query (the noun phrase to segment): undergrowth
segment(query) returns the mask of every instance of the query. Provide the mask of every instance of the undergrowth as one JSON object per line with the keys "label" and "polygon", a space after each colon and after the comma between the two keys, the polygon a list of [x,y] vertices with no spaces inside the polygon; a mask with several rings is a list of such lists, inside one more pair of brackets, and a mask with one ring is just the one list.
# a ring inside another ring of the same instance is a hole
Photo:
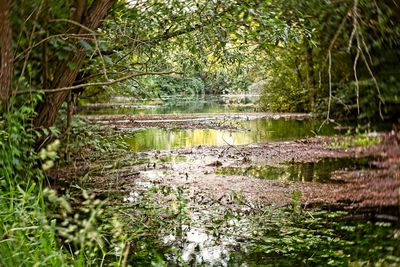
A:
{"label": "undergrowth", "polygon": [[63,144],[63,152],[68,154],[73,159],[79,159],[77,158],[85,159],[89,157],[94,158],[98,155],[109,153],[118,153],[127,151],[128,145],[124,141],[122,135],[116,134],[115,130],[108,127],[103,127],[99,125],[89,123],[78,118],[72,119],[71,136],[67,144]]}
{"label": "undergrowth", "polygon": [[30,105],[24,105],[20,108],[15,107],[12,112],[2,114],[0,118],[0,250],[0,266],[102,266],[106,265],[121,266],[123,257],[117,250],[121,243],[125,244],[125,236],[112,234],[118,229],[103,218],[104,209],[103,202],[94,199],[83,191],[79,205],[72,207],[70,199],[57,196],[56,192],[44,187],[45,176],[44,171],[53,167],[54,163],[58,158],[56,153],[61,141],[55,140],[37,153],[34,149],[36,139],[51,132],[56,133],[55,129],[40,131],[34,130],[30,123],[35,111],[29,106],[35,106],[35,102],[41,98],[35,98]]}
{"label": "undergrowth", "polygon": [[[14,108],[12,112],[1,115],[0,122],[0,266],[144,266],[165,264],[164,253],[174,254],[178,252],[172,247],[162,245],[160,236],[172,231],[183,234],[181,226],[185,219],[185,200],[181,192],[166,188],[149,190],[140,203],[132,203],[125,205],[121,202],[112,204],[107,200],[98,200],[95,195],[77,187],[72,194],[69,190],[63,197],[54,190],[47,187],[46,171],[54,167],[60,159],[60,155],[65,147],[65,141],[56,139],[36,152],[34,148],[37,138],[51,134],[56,138],[58,133],[56,128],[38,131],[34,130],[30,124],[35,111],[25,104],[21,109]],[[122,152],[126,149],[123,142],[114,142],[101,128],[76,120],[72,128],[72,141],[69,148],[75,153],[87,153],[91,151],[102,153]],[[158,196],[171,197],[171,205],[163,206]]]}

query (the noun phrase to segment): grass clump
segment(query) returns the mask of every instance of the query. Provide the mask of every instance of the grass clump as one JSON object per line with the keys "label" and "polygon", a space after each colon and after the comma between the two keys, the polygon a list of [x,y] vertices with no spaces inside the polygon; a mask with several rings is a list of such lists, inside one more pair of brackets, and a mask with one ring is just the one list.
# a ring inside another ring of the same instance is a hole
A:
{"label": "grass clump", "polygon": [[358,129],[360,128],[356,128],[354,132],[353,132],[349,130],[344,136],[336,137],[328,144],[329,147],[338,148],[347,148],[357,146],[365,147],[375,145],[380,143],[381,142],[381,138],[377,133],[368,131],[362,131]]}

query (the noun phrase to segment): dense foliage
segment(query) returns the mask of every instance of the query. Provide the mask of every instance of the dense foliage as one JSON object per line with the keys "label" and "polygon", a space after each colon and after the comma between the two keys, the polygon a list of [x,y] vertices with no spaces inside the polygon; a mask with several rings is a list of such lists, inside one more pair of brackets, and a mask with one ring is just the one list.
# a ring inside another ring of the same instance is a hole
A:
{"label": "dense foliage", "polygon": [[329,110],[331,116],[338,118],[348,117],[371,120],[396,118],[399,112],[394,108],[399,105],[398,66],[400,57],[399,50],[399,6],[393,1],[344,1],[340,2],[328,1],[309,1],[300,5],[295,1],[286,1],[279,6],[289,24],[301,25],[308,33],[298,42],[292,42],[276,49],[272,49],[275,60],[270,68],[271,74],[263,98],[264,107],[273,110],[286,110],[290,106],[292,110],[325,112]]}
{"label": "dense foliage", "polygon": [[[186,94],[260,92],[260,85],[255,91],[251,84],[262,84],[262,98],[260,104],[263,110],[280,111],[313,111],[337,118],[348,117],[372,120],[380,118],[392,119],[397,117],[398,94],[399,28],[398,6],[393,1],[375,2],[354,0],[337,3],[333,1],[309,1],[305,4],[294,1],[213,1],[201,0],[190,2],[174,0],[166,1],[144,1],[118,2],[109,13],[111,19],[107,19],[99,30],[73,33],[77,26],[68,21],[72,16],[67,10],[80,7],[70,2],[55,4],[32,0],[22,7],[16,1],[12,6],[13,47],[15,51],[13,88],[20,91],[54,87],[61,61],[66,62],[67,68],[76,69],[76,78],[71,84],[91,83],[96,82],[96,86],[86,86],[83,97],[106,100],[112,95],[130,95],[135,97]],[[71,61],[71,53],[82,48],[85,54],[82,62]],[[69,94],[63,94],[64,101]]]}

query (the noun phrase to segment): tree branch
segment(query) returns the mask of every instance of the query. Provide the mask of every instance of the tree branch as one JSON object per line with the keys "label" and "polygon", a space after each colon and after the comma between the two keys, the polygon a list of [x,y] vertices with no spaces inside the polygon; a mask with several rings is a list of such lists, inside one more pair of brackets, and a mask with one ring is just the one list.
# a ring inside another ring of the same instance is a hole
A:
{"label": "tree branch", "polygon": [[83,39],[92,40],[93,38],[93,34],[66,34],[62,33],[64,34],[57,34],[49,36],[39,41],[26,49],[20,53],[15,57],[15,60],[19,60],[20,57],[29,52],[34,48],[51,39],[56,38],[61,38],[65,40],[68,39]]}
{"label": "tree branch", "polygon": [[111,80],[103,82],[97,82],[82,84],[66,87],[52,89],[30,90],[26,90],[17,92],[17,96],[18,95],[29,93],[52,93],[64,91],[68,91],[86,87],[93,86],[106,86],[122,82],[126,80],[131,79],[135,77],[137,77],[149,75],[159,75],[178,74],[182,74],[184,73],[174,71],[171,71],[167,72],[147,72],[130,74],[122,77],[115,80]]}

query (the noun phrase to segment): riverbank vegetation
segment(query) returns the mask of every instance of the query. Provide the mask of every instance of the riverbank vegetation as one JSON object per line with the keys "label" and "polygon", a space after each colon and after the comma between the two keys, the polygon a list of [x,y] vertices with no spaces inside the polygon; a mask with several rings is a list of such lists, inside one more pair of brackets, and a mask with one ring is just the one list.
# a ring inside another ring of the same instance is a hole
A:
{"label": "riverbank vegetation", "polygon": [[[319,147],[315,151],[322,154],[332,151],[341,155],[354,150],[354,155],[371,154],[382,156],[385,169],[374,176],[393,179],[385,184],[391,189],[396,186],[398,156],[391,147],[399,144],[398,129],[382,135],[370,130],[381,122],[395,124],[400,116],[400,7],[394,0],[382,1],[347,0],[343,1],[287,1],[197,0],[193,1],[171,0],[85,0],[65,1],[32,0],[22,1],[0,0],[0,266],[128,266],[158,264],[195,265],[215,263],[212,254],[219,260],[218,264],[304,264],[370,264],[395,265],[399,263],[398,228],[392,227],[396,217],[384,217],[385,224],[347,222],[345,211],[307,210],[296,187],[303,188],[301,184],[282,184],[290,189],[291,202],[276,199],[283,207],[260,201],[255,204],[236,191],[214,199],[205,194],[200,201],[188,193],[186,184],[178,186],[153,180],[162,175],[178,175],[181,180],[190,181],[194,166],[181,163],[190,155],[189,161],[200,164],[198,175],[216,175],[221,164],[248,164],[256,152],[247,152],[255,147],[238,147],[227,142],[236,134],[217,131],[221,129],[235,131],[257,129],[251,134],[252,142],[287,141],[288,135],[268,126],[277,124],[287,128],[284,115],[268,115],[265,122],[245,123],[257,119],[252,114],[194,117],[116,116],[112,119],[74,116],[77,106],[88,103],[109,103],[112,98],[133,99],[155,99],[163,104],[173,95],[178,99],[208,95],[260,95],[254,111],[311,113],[314,118],[322,118],[319,129],[299,128],[291,137],[305,138],[300,143],[326,142],[328,148]],[[140,147],[137,131],[149,125],[167,128],[187,128],[194,131],[179,135],[185,142],[149,131],[142,135],[153,140],[143,142],[155,151],[142,154],[131,147]],[[343,120],[352,125],[361,125],[345,136],[322,141],[312,139],[315,135],[324,133],[323,125],[342,127]],[[227,158],[225,150],[219,151],[219,158],[210,153],[207,164],[197,158],[202,148],[211,137],[236,152]],[[222,243],[230,247],[232,251],[214,250],[205,255],[197,253],[203,245],[186,240],[189,236],[199,238],[213,248]],[[191,145],[193,150],[164,155],[156,144],[178,142],[179,148]],[[282,158],[276,165],[305,160],[309,155],[283,159],[282,155],[271,154],[264,158]],[[381,210],[397,205],[384,197],[382,202],[370,200]],[[149,175],[153,186],[134,184],[133,179]],[[203,217],[198,214],[212,203],[216,208]],[[308,119],[295,113],[296,125]],[[250,144],[249,137],[243,136],[241,145]],[[386,151],[363,150],[367,145]],[[194,132],[199,129],[212,129],[216,132]],[[188,135],[202,142],[187,142]],[[194,108],[193,103],[178,110]],[[365,242],[359,239],[363,234],[368,236]],[[315,253],[319,243],[324,249]],[[260,129],[269,129],[260,136]]]}
{"label": "riverbank vegetation", "polygon": [[2,102],[5,107],[11,96],[17,99],[25,99],[27,94],[35,92],[45,92],[45,96],[35,109],[38,113],[34,121],[35,126],[51,126],[55,121],[63,102],[77,94],[82,94],[81,98],[101,99],[107,96],[119,94],[136,97],[182,94],[230,94],[254,92],[263,94],[260,103],[262,109],[274,111],[311,112],[339,119],[350,117],[354,119],[396,118],[398,101],[398,48],[399,30],[398,5],[394,2],[349,1],[345,3],[311,1],[301,4],[294,1],[273,1],[248,3],[239,1],[196,1],[189,3],[178,1],[136,1],[127,3],[109,0],[90,6],[85,1],[55,5],[42,1],[33,1],[5,6],[9,11],[3,18],[4,35],[2,44],[4,74],[2,96]]}

